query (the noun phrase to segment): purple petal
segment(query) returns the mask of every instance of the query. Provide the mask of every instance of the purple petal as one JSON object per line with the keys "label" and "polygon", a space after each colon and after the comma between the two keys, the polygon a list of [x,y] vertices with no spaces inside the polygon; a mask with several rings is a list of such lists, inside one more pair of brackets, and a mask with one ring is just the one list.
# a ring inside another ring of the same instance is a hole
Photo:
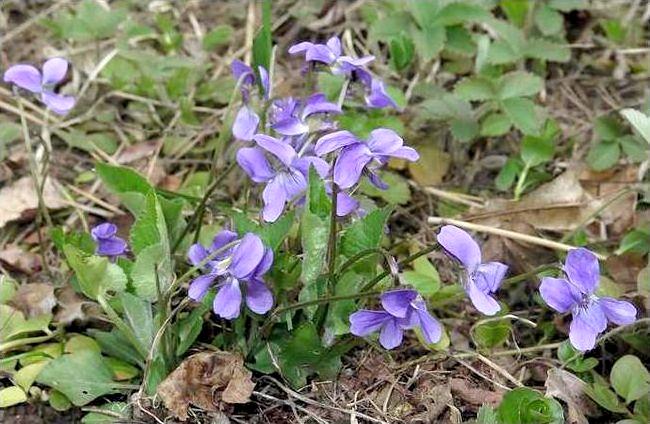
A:
{"label": "purple petal", "polygon": [[344,130],[342,131],[338,131],[325,135],[318,140],[315,146],[315,152],[318,156],[322,156],[343,147],[360,142],[360,140],[349,131]]}
{"label": "purple petal", "polygon": [[11,67],[5,71],[3,78],[4,82],[15,84],[17,86],[35,93],[40,93],[42,88],[42,80],[40,72],[34,67],[30,65],[18,64]]}
{"label": "purple petal", "polygon": [[224,319],[231,320],[236,318],[239,316],[241,307],[242,295],[239,283],[236,279],[233,279],[222,286],[218,291],[213,302],[213,309],[216,314]]}
{"label": "purple petal", "polygon": [[403,145],[403,139],[393,130],[385,128],[380,128],[372,131],[371,132],[367,142],[369,148],[373,153],[373,154],[389,156]]}
{"label": "purple petal", "polygon": [[305,107],[302,112],[302,117],[304,119],[313,114],[318,113],[341,113],[341,109],[338,104],[327,101],[325,94],[321,93],[317,93],[310,96],[306,101]]}
{"label": "purple petal", "polygon": [[340,56],[342,52],[340,39],[336,36],[332,36],[326,43],[326,45],[335,56]]}
{"label": "purple petal", "polygon": [[341,67],[344,72],[356,71],[357,69],[362,67],[373,61],[375,57],[371,55],[367,55],[360,58],[356,58],[348,56],[343,56],[339,57],[338,61]]}
{"label": "purple petal", "polygon": [[310,127],[298,118],[292,116],[276,123],[272,125],[273,129],[282,135],[291,136],[299,135],[307,133]]}
{"label": "purple petal", "polygon": [[316,61],[324,63],[328,65],[332,64],[336,60],[337,56],[325,45],[321,44],[314,44],[306,51],[305,60],[308,61]]}
{"label": "purple petal", "polygon": [[263,90],[265,99],[266,98],[268,98],[270,93],[270,83],[269,74],[267,70],[262,66],[258,66],[258,71],[260,76],[260,80]]}
{"label": "purple petal", "polygon": [[461,262],[468,271],[473,272],[477,266],[481,263],[481,254],[479,246],[473,238],[465,231],[453,225],[444,225],[441,229],[437,236],[438,243],[451,255]]}
{"label": "purple petal", "polygon": [[263,257],[261,261],[256,268],[253,273],[254,277],[260,278],[271,268],[274,258],[273,250],[267,248]]}
{"label": "purple petal", "polygon": [[359,205],[359,202],[346,193],[340,191],[337,195],[337,216],[342,217],[346,216],[358,209]]}
{"label": "purple petal", "polygon": [[607,323],[607,319],[600,305],[594,302],[590,304],[587,308],[580,308],[573,315],[573,319],[570,325],[569,336],[572,345],[577,349],[581,351],[586,351],[592,349],[595,345],[596,338],[601,332],[605,330]]}
{"label": "purple petal", "polygon": [[258,145],[259,146],[275,156],[286,166],[290,166],[293,160],[296,156],[296,152],[289,144],[270,136],[263,134],[256,134],[253,138]]}
{"label": "purple petal", "polygon": [[289,201],[293,200],[304,193],[307,187],[307,179],[303,173],[296,169],[291,168],[286,172],[282,172],[279,176],[286,194],[288,202]]}
{"label": "purple petal", "polygon": [[499,262],[487,262],[479,265],[476,272],[475,279],[480,288],[485,288],[488,292],[493,292],[497,291],[509,267]]}
{"label": "purple petal", "polygon": [[607,319],[611,322],[617,325],[627,325],[633,323],[636,319],[637,311],[634,305],[629,302],[619,300],[609,297],[599,298],[598,301]]}
{"label": "purple petal", "polygon": [[240,60],[234,59],[231,64],[231,71],[234,79],[238,82],[243,75],[244,77],[241,83],[242,85],[246,84],[249,85],[253,84],[254,80],[254,76],[252,68]]}
{"label": "purple petal", "polygon": [[329,173],[330,167],[328,163],[322,159],[318,157],[314,156],[304,156],[293,161],[292,167],[298,170],[305,176],[309,176],[309,167],[313,166],[318,174],[321,178],[325,178]]}
{"label": "purple petal", "polygon": [[584,248],[579,248],[570,251],[567,255],[565,262],[564,269],[570,282],[577,287],[584,294],[593,294],[600,281],[600,273],[598,259],[592,252]]}
{"label": "purple petal", "polygon": [[65,77],[67,72],[68,66],[68,60],[58,57],[55,58],[52,58],[46,61],[43,66],[43,74],[42,79],[43,85],[54,85],[60,83]]}
{"label": "purple petal", "polygon": [[263,259],[265,254],[265,249],[260,237],[252,233],[247,233],[235,248],[232,255],[232,261],[229,267],[230,272],[239,279],[245,278],[251,275]]}
{"label": "purple petal", "polygon": [[282,185],[282,180],[281,175],[278,175],[267,184],[263,192],[264,207],[262,213],[264,221],[269,222],[273,222],[278,219],[284,209],[287,200],[287,196],[283,186]]}
{"label": "purple petal", "polygon": [[487,292],[482,291],[472,279],[466,283],[466,291],[474,307],[482,313],[489,316],[495,315],[501,308],[498,302]]}
{"label": "purple petal", "polygon": [[75,101],[74,97],[70,96],[61,95],[51,92],[41,92],[41,99],[46,106],[55,113],[59,115],[64,115],[68,113],[75,105]]}
{"label": "purple petal", "polygon": [[382,180],[378,173],[375,172],[371,170],[368,170],[367,175],[371,184],[372,184],[376,187],[381,190],[386,190],[390,187],[387,183]]}
{"label": "purple petal", "polygon": [[236,155],[236,160],[239,165],[249,176],[254,182],[259,183],[267,182],[276,175],[271,167],[262,150],[256,147],[246,147],[239,149]]}
{"label": "purple petal", "polygon": [[417,317],[419,320],[419,325],[421,329],[426,342],[429,344],[438,343],[442,336],[442,327],[440,323],[435,319],[424,309],[417,308],[416,311]]}
{"label": "purple petal", "polygon": [[[221,249],[228,244],[236,240],[238,236],[236,235],[238,234],[229,230],[223,230],[216,234],[210,247],[210,251],[213,252],[217,250]],[[215,258],[216,259],[225,257],[227,255],[227,251],[216,255]]]}
{"label": "purple petal", "polygon": [[97,241],[96,254],[103,256],[119,256],[125,254],[127,249],[127,245],[126,241],[118,237],[114,236],[107,239],[100,239]]}
{"label": "purple petal", "polygon": [[368,336],[370,334],[379,330],[383,326],[385,322],[391,319],[391,315],[384,311],[360,310],[350,315],[349,319],[350,323],[350,332],[354,335],[362,337]]}
{"label": "purple petal", "polygon": [[398,107],[395,101],[388,94],[385,89],[384,83],[381,81],[373,78],[371,82],[370,88],[370,92],[365,98],[367,106],[374,108],[379,108],[392,107],[397,109]]}
{"label": "purple petal", "polygon": [[246,290],[246,303],[249,309],[258,314],[265,314],[273,307],[273,297],[272,293],[264,283],[257,279],[252,279],[247,283]]}
{"label": "purple petal", "polygon": [[189,247],[188,254],[188,258],[191,264],[196,267],[203,261],[207,258],[208,254],[207,250],[200,244],[196,243]]}
{"label": "purple petal", "polygon": [[404,289],[402,290],[395,290],[383,293],[380,298],[382,306],[386,311],[395,317],[401,318],[405,318],[411,306],[411,302],[418,297],[417,291]]}
{"label": "purple petal", "polygon": [[106,222],[96,226],[91,230],[91,235],[95,240],[103,238],[109,238],[117,234],[117,228],[114,224]]}
{"label": "purple petal", "polygon": [[196,278],[190,283],[188,291],[188,297],[196,301],[200,301],[205,295],[208,291],[214,281],[215,277],[214,275],[206,274],[207,275],[202,275]]}
{"label": "purple petal", "polygon": [[543,298],[546,304],[558,312],[564,313],[572,309],[580,300],[580,294],[575,291],[567,280],[558,278],[543,277],[539,289],[541,297]]}
{"label": "purple petal", "polygon": [[413,162],[419,160],[419,155],[416,150],[410,147],[404,146],[392,152],[390,156],[407,160]]}
{"label": "purple petal", "polygon": [[301,42],[292,46],[288,49],[288,53],[293,55],[296,54],[309,50],[314,44],[310,42]]}
{"label": "purple petal", "polygon": [[345,189],[350,188],[358,182],[365,167],[372,160],[372,154],[364,143],[359,143],[347,147],[342,150],[335,164],[333,175],[334,181],[340,188]]}
{"label": "purple petal", "polygon": [[232,127],[233,135],[238,139],[248,141],[252,140],[257,130],[260,119],[258,115],[249,107],[246,105],[239,109]]}
{"label": "purple petal", "polygon": [[381,330],[379,339],[380,343],[384,348],[389,350],[398,347],[402,343],[403,339],[403,331],[400,327],[396,319],[393,318],[386,321]]}

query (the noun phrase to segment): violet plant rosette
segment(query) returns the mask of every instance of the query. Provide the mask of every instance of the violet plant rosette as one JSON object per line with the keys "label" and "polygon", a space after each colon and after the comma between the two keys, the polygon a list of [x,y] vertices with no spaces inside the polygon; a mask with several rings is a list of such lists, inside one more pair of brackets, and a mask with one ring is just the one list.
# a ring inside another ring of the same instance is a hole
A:
{"label": "violet plant rosette", "polygon": [[42,72],[32,65],[22,64],[13,65],[5,71],[3,78],[4,82],[9,83],[35,94],[39,95],[40,99],[48,109],[59,115],[65,115],[74,107],[75,103],[74,97],[59,94],[55,92],[56,87],[65,79],[69,65],[68,61],[64,58],[56,57],[47,60],[42,67]]}
{"label": "violet plant rosette", "polygon": [[190,284],[187,296],[196,301],[200,301],[207,293],[210,288],[215,287],[217,292],[213,302],[213,309],[216,315],[231,321],[239,316],[243,297],[247,308],[258,314],[265,314],[273,307],[273,294],[264,281],[263,276],[270,268],[273,262],[273,251],[265,246],[259,236],[249,232],[239,240],[236,233],[227,230],[223,230],[215,236],[212,244],[207,247],[197,244],[192,245],[188,252],[188,260],[195,266],[202,266],[203,274],[195,278]]}
{"label": "violet plant rosette", "polygon": [[399,289],[383,293],[380,297],[382,310],[360,310],[350,315],[350,331],[354,336],[365,337],[379,331],[379,342],[386,349],[393,349],[402,344],[405,330],[419,328],[426,342],[430,344],[439,342],[442,336],[442,326],[428,311],[424,300],[417,291],[409,289]]}
{"label": "violet plant rosette", "polygon": [[501,307],[492,294],[497,291],[508,269],[506,265],[499,262],[482,262],[481,250],[477,242],[465,231],[452,225],[445,225],[440,230],[437,236],[437,240],[447,253],[460,262],[464,269],[462,284],[473,305],[482,313],[486,315],[493,315],[500,311]]}
{"label": "violet plant rosette", "polygon": [[615,299],[611,297],[600,297],[595,294],[600,281],[600,273],[598,259],[592,252],[584,248],[580,248],[569,251],[563,269],[565,277],[561,278],[546,277],[542,278],[539,290],[541,296],[548,306],[560,313],[571,312],[572,320],[569,329],[569,338],[572,345],[580,351],[587,351],[594,348],[597,336],[606,330],[608,322],[618,325],[625,325],[633,323],[636,319],[637,309],[629,302]]}

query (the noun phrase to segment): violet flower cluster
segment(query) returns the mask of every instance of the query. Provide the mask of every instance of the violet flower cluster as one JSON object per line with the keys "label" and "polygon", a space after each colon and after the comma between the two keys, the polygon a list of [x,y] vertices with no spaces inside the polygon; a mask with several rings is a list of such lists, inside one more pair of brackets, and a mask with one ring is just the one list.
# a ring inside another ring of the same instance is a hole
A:
{"label": "violet flower cluster", "polygon": [[56,93],[55,88],[65,79],[69,65],[68,60],[59,57],[49,59],[43,64],[42,73],[38,69],[31,65],[21,64],[14,65],[5,71],[3,78],[4,82],[9,83],[38,95],[47,108],[60,115],[65,115],[75,106],[75,99],[71,96],[67,96]]}
{"label": "violet flower cluster", "polygon": [[[338,130],[334,116],[342,112],[341,103],[330,102],[323,93],[314,93],[303,99],[290,97],[270,99],[271,84],[268,72],[260,66],[256,75],[252,68],[237,60],[231,66],[233,75],[239,82],[244,104],[237,113],[231,130],[236,139],[255,144],[239,148],[235,159],[255,184],[264,184],[262,218],[269,223],[277,220],[288,205],[301,205],[304,201],[310,167],[325,181],[329,195],[334,192],[333,183],[337,186],[336,214],[342,217],[358,210],[359,203],[349,195],[363,175],[367,175],[372,183],[383,190],[387,188],[376,173],[391,157],[415,161],[420,157],[415,150],[405,146],[401,137],[391,129],[375,129],[365,141],[348,131]],[[345,76],[348,80],[342,100],[346,97],[349,83],[358,82],[363,90],[367,106],[373,108],[395,106],[395,102],[386,93],[382,82],[371,75],[365,66],[375,58],[371,56],[356,58],[343,55],[340,40],[333,36],[326,44],[298,43],[289,49],[290,54],[304,53],[307,63],[322,65],[334,74]],[[253,87],[258,78],[260,90],[256,100],[252,95]],[[255,112],[255,104],[261,113]]]}

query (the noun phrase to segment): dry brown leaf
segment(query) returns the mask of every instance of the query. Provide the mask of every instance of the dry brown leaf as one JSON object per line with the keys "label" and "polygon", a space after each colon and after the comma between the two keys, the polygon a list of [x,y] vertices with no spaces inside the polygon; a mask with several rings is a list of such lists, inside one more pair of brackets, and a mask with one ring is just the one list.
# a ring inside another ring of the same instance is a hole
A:
{"label": "dry brown leaf", "polygon": [[458,378],[452,378],[450,381],[451,392],[461,398],[468,403],[476,405],[481,405],[486,403],[490,405],[496,405],[500,403],[503,396],[503,392],[496,392],[480,388],[467,380]]}
{"label": "dry brown leaf", "polygon": [[76,293],[72,287],[66,286],[57,292],[57,310],[55,314],[54,320],[65,325],[70,324],[76,320],[83,321],[85,320],[87,316],[84,310],[84,306],[89,302],[85,299]]}
{"label": "dry brown leaf", "polygon": [[595,415],[597,411],[596,405],[585,395],[584,390],[586,383],[571,373],[557,368],[550,368],[547,373],[547,378],[545,384],[547,396],[552,396],[562,400],[568,404],[568,412],[567,423],[576,424],[588,424],[589,422],[585,415]]}
{"label": "dry brown leaf", "polygon": [[151,140],[131,145],[126,147],[121,151],[116,160],[120,165],[129,164],[136,161],[143,159],[148,159],[156,152],[159,141]]}
{"label": "dry brown leaf", "polygon": [[50,314],[56,303],[56,299],[52,285],[44,283],[33,283],[29,284],[24,284],[20,286],[9,302],[9,304],[24,313],[28,318],[38,316],[45,314]]}
{"label": "dry brown leaf", "polygon": [[221,403],[248,403],[255,385],[251,379],[252,373],[244,367],[243,357],[230,353],[224,352],[201,352],[186,358],[158,387],[157,391],[167,408],[171,413],[184,422],[188,416],[187,411],[190,403],[208,411],[217,411]]}
{"label": "dry brown leaf", "polygon": [[465,217],[466,220],[487,225],[499,226],[505,221],[528,223],[538,230],[567,231],[572,230],[589,219],[592,214],[601,206],[603,200],[592,197],[581,185],[576,173],[572,171],[567,171],[551,181],[542,185],[525,196],[518,202],[500,199],[487,200],[485,208],[479,210],[473,209],[470,215]]}
{"label": "dry brown leaf", "polygon": [[426,145],[417,149],[420,156],[420,160],[408,164],[409,170],[414,180],[421,185],[426,186],[436,185],[442,182],[443,177],[447,172],[450,165],[451,159],[449,154],[432,145]]}
{"label": "dry brown leaf", "polygon": [[[31,177],[27,176],[19,179],[7,186],[0,189],[0,229],[9,222],[20,219],[27,219],[34,214],[38,207],[38,198]],[[64,207],[68,205],[50,178],[46,179],[43,190],[43,198],[45,206],[49,209],[56,209]]]}
{"label": "dry brown leaf", "polygon": [[42,266],[40,257],[34,253],[25,251],[17,245],[12,244],[7,246],[2,250],[0,252],[0,262],[4,263],[9,268],[16,271],[19,271],[26,274],[31,274],[41,269]]}

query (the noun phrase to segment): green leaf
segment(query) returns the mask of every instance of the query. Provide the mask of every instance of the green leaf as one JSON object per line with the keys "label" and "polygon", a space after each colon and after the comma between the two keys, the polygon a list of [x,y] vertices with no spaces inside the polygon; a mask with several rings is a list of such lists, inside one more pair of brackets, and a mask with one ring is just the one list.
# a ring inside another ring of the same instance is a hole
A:
{"label": "green leaf", "polygon": [[447,27],[446,30],[446,37],[447,41],[444,45],[445,50],[463,56],[472,57],[476,54],[477,48],[473,39],[473,34],[462,25]]}
{"label": "green leaf", "polygon": [[112,357],[105,357],[103,359],[107,366],[111,369],[114,379],[118,381],[130,380],[138,376],[140,372],[139,369],[130,364],[124,360]]}
{"label": "green leaf", "polygon": [[178,339],[176,351],[177,357],[181,357],[192,345],[198,337],[202,329],[204,320],[203,319],[203,314],[209,309],[201,305],[195,309],[186,317],[179,320],[176,324],[174,334]]}
{"label": "green leaf", "polygon": [[490,79],[479,76],[471,77],[465,78],[455,85],[453,93],[463,100],[472,101],[482,101],[494,99],[497,97],[497,90],[493,83]]}
{"label": "green leaf", "polygon": [[150,190],[145,196],[145,201],[142,210],[137,215],[136,220],[131,229],[130,234],[130,245],[133,252],[137,255],[146,248],[156,245],[168,246],[169,243],[165,218],[157,196],[154,190]]}
{"label": "green leaf", "polygon": [[509,158],[499,172],[495,180],[495,184],[497,188],[502,191],[506,191],[510,189],[517,177],[517,176],[522,169],[522,165],[517,159]]}
{"label": "green leaf", "polygon": [[148,351],[152,345],[153,340],[155,333],[152,308],[150,303],[138,297],[126,292],[122,292],[118,297],[123,307],[125,318],[144,350]]}
{"label": "green leaf", "polygon": [[543,80],[538,76],[528,72],[518,71],[514,71],[504,75],[499,79],[498,86],[498,97],[501,99],[507,99],[517,97],[533,96],[543,89]]}
{"label": "green leaf", "polygon": [[520,27],[523,27],[528,13],[530,4],[526,1],[516,0],[500,0],[499,5],[502,10],[510,22]]}
{"label": "green leaf", "polygon": [[650,229],[646,228],[638,228],[632,230],[625,235],[621,241],[620,245],[615,254],[617,255],[621,255],[628,252],[634,252],[643,255],[650,252]]}
{"label": "green leaf", "polygon": [[458,140],[462,142],[468,142],[475,138],[479,133],[479,124],[475,120],[469,119],[453,119],[450,123],[450,129],[453,136]]}
{"label": "green leaf", "polygon": [[414,43],[415,49],[419,57],[423,62],[427,62],[437,56],[445,45],[446,35],[445,27],[434,27],[428,26],[423,29],[414,29],[412,32],[412,42]]}
{"label": "green leaf", "polygon": [[148,183],[146,179],[134,170],[127,167],[115,166],[102,163],[96,163],[96,170],[102,181],[110,191],[120,196],[121,199],[133,214],[137,216],[144,202],[144,196],[152,190],[152,186]]}
{"label": "green leaf", "polygon": [[619,161],[621,150],[620,146],[617,142],[601,141],[591,148],[586,158],[587,163],[594,171],[602,171],[612,167]]}
{"label": "green leaf", "polygon": [[621,113],[644,140],[650,143],[650,117],[636,110],[627,108],[629,109],[623,109]]}
{"label": "green leaf", "polygon": [[268,70],[270,69],[270,65],[272,53],[271,14],[271,0],[262,0],[262,26],[260,30],[253,40],[253,62],[254,70],[261,66]]}
{"label": "green leaf", "polygon": [[598,360],[592,357],[588,358],[584,358],[583,353],[575,349],[568,340],[563,342],[557,352],[558,359],[569,369],[578,373],[586,372],[598,365]]}
{"label": "green leaf", "polygon": [[564,12],[569,12],[575,10],[585,9],[589,6],[587,0],[549,0],[548,3],[549,6],[557,10]]}
{"label": "green leaf", "polygon": [[536,9],[533,17],[535,24],[542,34],[549,36],[556,34],[561,33],[563,29],[564,21],[562,14],[545,4],[542,4]]}
{"label": "green leaf", "polygon": [[471,21],[480,22],[489,19],[492,15],[479,5],[468,2],[450,2],[441,9],[433,21],[429,25],[451,26],[460,24]]}
{"label": "green leaf", "polygon": [[49,403],[52,408],[58,411],[65,411],[69,409],[72,405],[69,399],[62,393],[57,390],[51,389],[49,395]]}
{"label": "green leaf", "polygon": [[[358,309],[355,299],[343,300],[330,303],[325,324],[325,334],[329,337],[348,334],[350,327],[349,316]],[[339,278],[336,285],[334,296],[340,296],[357,294],[368,280],[361,274],[353,272],[347,272]]]}
{"label": "green leaf", "polygon": [[387,220],[393,208],[386,207],[381,209],[377,209],[371,212],[362,218],[353,222],[348,228],[343,235],[340,242],[341,253],[347,257],[351,257],[360,252],[365,250],[378,248],[382,239]]}
{"label": "green leaf", "polygon": [[536,135],[538,132],[540,127],[540,123],[537,116],[534,103],[530,100],[525,98],[516,97],[514,98],[509,98],[500,102],[504,111],[508,116],[514,125],[525,134],[531,134]]}
{"label": "green leaf", "polygon": [[98,150],[100,150],[110,155],[114,154],[116,151],[118,146],[115,137],[110,133],[102,132],[89,134],[79,130],[71,129],[69,131],[61,133],[61,136],[69,146],[74,147],[87,152],[93,153]]}
{"label": "green leaf", "polygon": [[286,238],[293,227],[295,217],[295,213],[292,211],[283,214],[283,216],[273,223],[264,223],[261,225],[250,219],[243,212],[235,212],[232,216],[236,230],[242,237],[245,233],[250,232],[257,234],[265,244],[276,252]]}
{"label": "green leaf", "polygon": [[508,320],[499,320],[497,321],[490,321],[477,325],[474,329],[473,338],[480,347],[490,349],[500,345],[505,342],[510,334],[513,325]]}
{"label": "green leaf", "polygon": [[142,359],[138,353],[125,336],[124,336],[116,329],[110,332],[105,332],[94,329],[90,329],[89,332],[98,343],[105,354],[122,359],[130,363],[143,366]]}
{"label": "green leaf", "polygon": [[27,397],[25,392],[21,388],[17,386],[11,386],[0,389],[0,408],[6,408],[27,401]]}
{"label": "green leaf", "polygon": [[490,114],[485,117],[481,123],[481,136],[493,137],[500,136],[506,134],[510,129],[512,125],[509,117],[502,113],[495,112]]}
{"label": "green leaf", "polygon": [[61,392],[76,406],[82,406],[101,396],[114,393],[119,386],[113,380],[113,375],[111,370],[104,362],[100,354],[92,350],[86,350],[64,355],[51,361],[41,372],[37,378],[38,383],[54,388]]}
{"label": "green leaf", "polygon": [[501,403],[498,408],[498,413],[500,424],[544,423],[560,424],[565,423],[562,406],[555,399],[549,398],[534,390],[523,387],[519,387],[505,394]]}
{"label": "green leaf", "polygon": [[0,161],[4,160],[6,156],[6,149],[9,144],[19,139],[21,132],[21,126],[15,123],[11,122],[0,122]]}
{"label": "green leaf", "polygon": [[623,152],[628,156],[629,160],[633,162],[638,163],[642,162],[648,158],[648,151],[649,145],[643,140],[642,140],[636,136],[631,135],[627,135],[620,138],[618,140]]}
{"label": "green leaf", "polygon": [[389,185],[386,190],[382,190],[373,185],[366,179],[362,180],[359,186],[360,192],[371,197],[381,198],[391,205],[402,205],[408,203],[411,198],[411,192],[407,181],[400,175],[389,171],[380,172],[380,176],[385,183]]}
{"label": "green leaf", "polygon": [[440,289],[441,283],[440,277],[436,269],[424,255],[413,262],[414,271],[404,271],[401,275],[405,283],[412,286],[423,296],[428,298],[434,295]]}
{"label": "green leaf", "polygon": [[624,44],[626,40],[628,32],[627,28],[624,26],[620,19],[604,19],[599,22],[606,35],[607,38],[614,43],[620,45]]}
{"label": "green leaf", "polygon": [[491,407],[487,405],[482,405],[479,409],[477,415],[476,424],[500,424],[498,419],[498,415],[495,410]]}
{"label": "green leaf", "polygon": [[326,348],[322,344],[319,336],[314,324],[310,322],[306,322],[291,333],[291,338],[282,345],[279,355],[280,365],[283,375],[294,387],[303,387],[306,383],[306,378],[310,375],[315,372],[323,379],[327,379],[335,377],[341,365],[340,353],[335,350]]}
{"label": "green leaf", "polygon": [[600,383],[595,383],[584,387],[584,392],[599,405],[609,411],[617,413],[623,413],[627,412],[627,408],[620,401],[616,394],[605,385]]}
{"label": "green leaf", "polygon": [[156,244],[146,248],[138,254],[131,270],[130,274],[133,287],[137,296],[152,302],[158,298],[159,292],[164,293],[171,283],[172,275],[169,248],[163,244]]}
{"label": "green leaf", "polygon": [[650,393],[650,373],[640,360],[639,358],[633,355],[625,355],[616,361],[611,370],[610,377],[611,383],[614,389],[619,396],[623,397],[628,404]]}
{"label": "green leaf", "polygon": [[[302,215],[301,224],[301,243],[304,256],[302,264],[301,280],[304,284],[299,296],[300,302],[317,299],[321,294],[321,283],[319,277],[325,269],[330,225],[329,220],[331,202],[325,191],[324,183],[313,168],[310,168],[309,179],[309,185],[306,198],[306,206]],[[313,316],[316,307],[307,309],[308,315]]]}
{"label": "green leaf", "polygon": [[109,261],[108,258],[88,254],[71,245],[64,245],[64,252],[68,263],[74,271],[82,291],[86,296],[92,299],[96,299],[108,291],[120,292],[126,288],[127,278],[123,270],[117,265]]}
{"label": "green leaf", "polygon": [[24,366],[15,373],[12,378],[15,384],[20,387],[27,393],[39,374],[46,365],[48,364],[49,360],[44,360]]}
{"label": "green leaf", "polygon": [[203,37],[202,43],[204,50],[212,50],[221,45],[227,44],[230,40],[231,37],[234,30],[230,25],[218,25],[209,32]]}
{"label": "green leaf", "polygon": [[529,167],[533,167],[549,161],[553,158],[555,145],[553,138],[529,136],[530,135],[523,137],[521,155],[522,159]]}
{"label": "green leaf", "polygon": [[503,40],[497,40],[489,45],[486,55],[486,60],[488,64],[499,65],[513,63],[517,62],[522,56],[520,52],[516,50],[509,44]]}
{"label": "green leaf", "polygon": [[410,65],[414,57],[415,47],[413,41],[407,36],[402,34],[398,37],[392,38],[389,44],[390,59],[393,66],[397,71],[401,71]]}
{"label": "green leaf", "polygon": [[522,51],[525,56],[536,59],[554,62],[568,62],[571,58],[571,51],[567,45],[557,43],[540,38],[530,38],[528,41]]}
{"label": "green leaf", "polygon": [[604,116],[596,119],[594,123],[594,131],[598,136],[599,139],[605,141],[615,141],[619,138],[624,135],[624,129],[620,122],[616,119],[608,116]]}

